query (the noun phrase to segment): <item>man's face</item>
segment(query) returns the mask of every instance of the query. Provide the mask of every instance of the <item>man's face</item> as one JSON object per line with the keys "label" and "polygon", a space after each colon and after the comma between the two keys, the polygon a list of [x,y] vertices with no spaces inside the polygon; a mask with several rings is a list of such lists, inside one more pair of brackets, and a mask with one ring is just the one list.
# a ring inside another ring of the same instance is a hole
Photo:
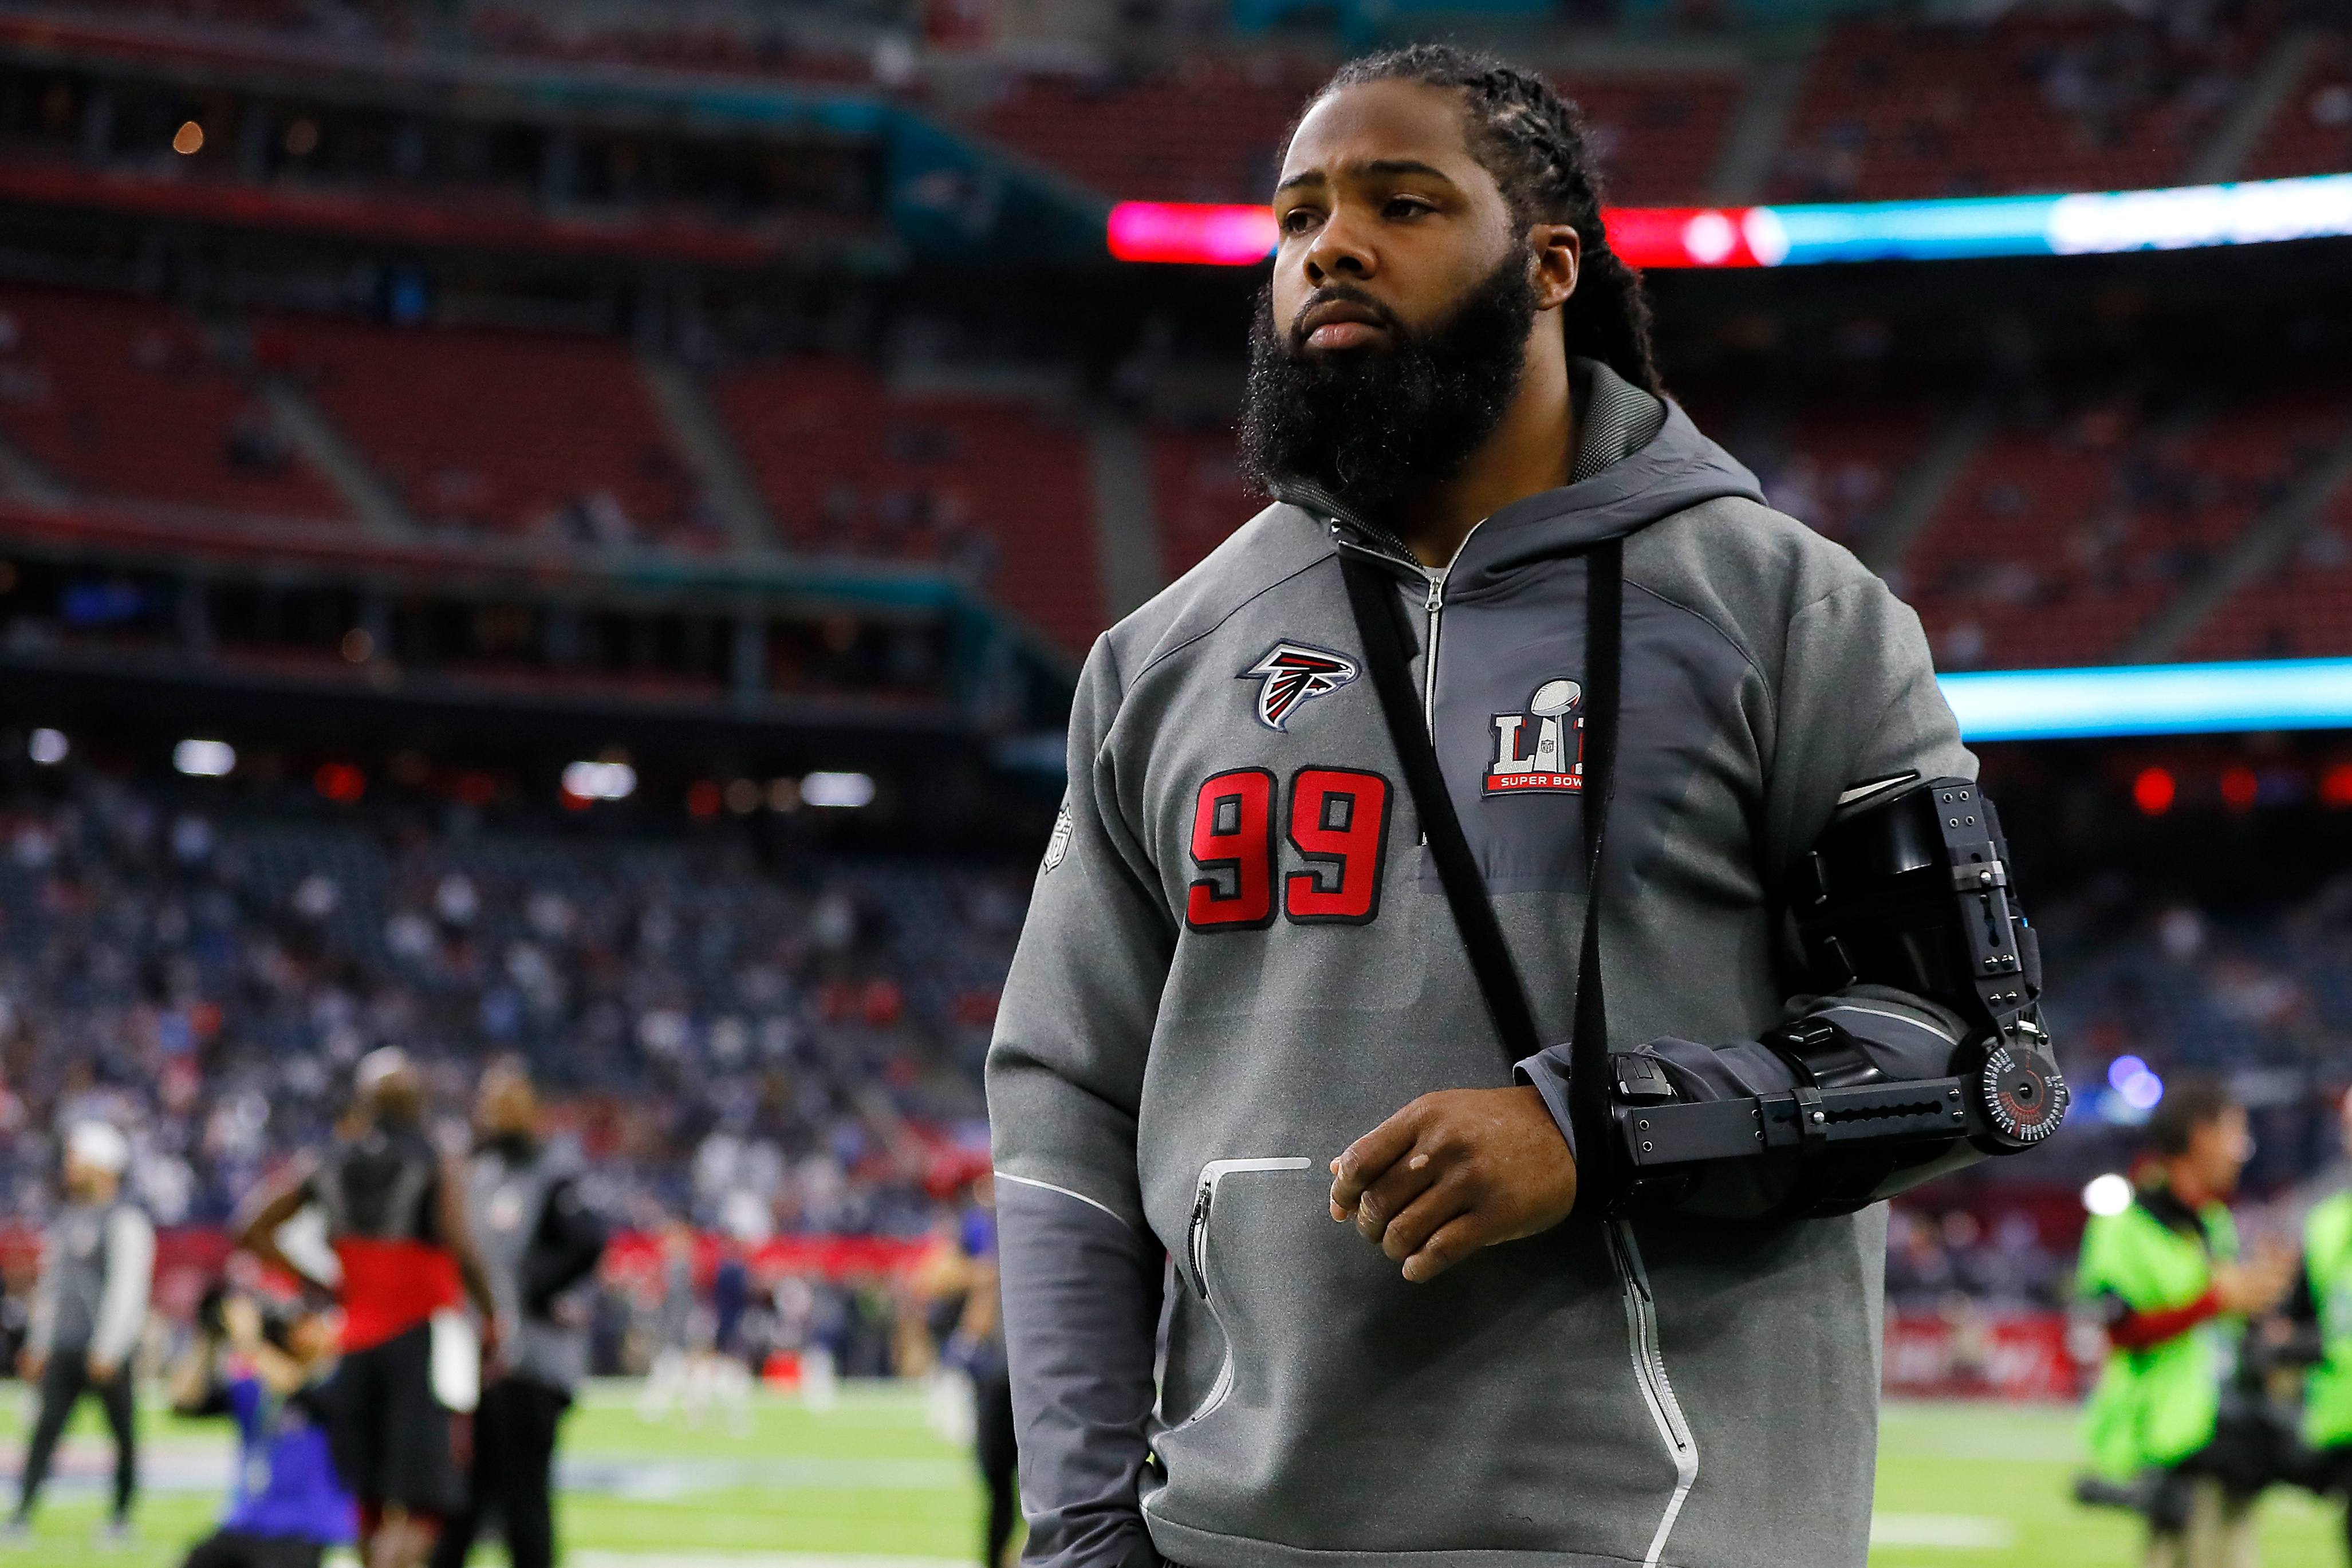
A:
{"label": "man's face", "polygon": [[2235,1191],[2242,1170],[2252,1152],[2246,1111],[2235,1106],[2225,1109],[2221,1114],[2191,1130],[2185,1159],[2200,1183],[2216,1196],[2225,1196]]}
{"label": "man's face", "polygon": [[536,1125],[536,1100],[530,1080],[517,1073],[500,1068],[484,1074],[474,1111],[477,1129],[486,1136],[530,1135]]}
{"label": "man's face", "polygon": [[1469,153],[1459,94],[1409,83],[1380,82],[1345,89],[1317,102],[1292,143],[1275,205],[1285,239],[1254,331],[1241,439],[1244,470],[1256,484],[1311,483],[1365,518],[1395,524],[1397,506],[1456,475],[1500,425],[1517,394],[1537,321],[1573,286],[1573,241],[1539,249],[1514,227],[1499,187]]}
{"label": "man's face", "polygon": [[111,1195],[118,1184],[115,1174],[68,1153],[63,1163],[62,1180],[68,1194],[77,1201],[100,1201]]}
{"label": "man's face", "polygon": [[1281,238],[1272,281],[1273,321],[1308,356],[1395,348],[1398,328],[1424,331],[1441,323],[1521,243],[1501,189],[1467,146],[1465,108],[1458,91],[1402,81],[1380,81],[1347,88],[1320,99],[1304,117],[1288,148],[1273,205]]}

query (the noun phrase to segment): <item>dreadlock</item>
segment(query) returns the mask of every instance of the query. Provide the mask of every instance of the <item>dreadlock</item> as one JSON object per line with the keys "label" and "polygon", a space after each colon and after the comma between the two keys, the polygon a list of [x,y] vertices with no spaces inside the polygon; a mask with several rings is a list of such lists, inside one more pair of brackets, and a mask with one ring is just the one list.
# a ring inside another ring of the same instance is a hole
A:
{"label": "dreadlock", "polygon": [[1539,222],[1569,223],[1580,237],[1581,260],[1580,286],[1561,310],[1568,353],[1604,362],[1631,384],[1663,396],[1651,343],[1651,312],[1639,276],[1612,251],[1601,218],[1603,187],[1590,157],[1580,113],[1539,77],[1487,54],[1443,44],[1418,44],[1365,57],[1344,65],[1309,102],[1348,87],[1385,80],[1402,80],[1462,91],[1469,110],[1471,151],[1497,183],[1519,228]]}

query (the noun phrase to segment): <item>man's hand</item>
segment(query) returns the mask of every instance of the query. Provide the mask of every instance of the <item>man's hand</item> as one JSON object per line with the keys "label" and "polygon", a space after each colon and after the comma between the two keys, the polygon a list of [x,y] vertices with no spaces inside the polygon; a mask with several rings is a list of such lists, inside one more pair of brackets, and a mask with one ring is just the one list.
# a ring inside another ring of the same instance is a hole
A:
{"label": "man's hand", "polygon": [[2222,1312],[2257,1316],[2276,1307],[2291,1289],[2298,1258],[2293,1247],[2272,1238],[2255,1249],[2252,1258],[2241,1263],[2217,1265],[2212,1274],[2212,1289]]}
{"label": "man's hand", "polygon": [[1402,1265],[1407,1281],[1423,1283],[1485,1246],[1535,1235],[1561,1222],[1570,1213],[1578,1190],[1574,1158],[1536,1089],[1523,1088],[1450,1090],[1423,1094],[1331,1161],[1330,1210],[1334,1221],[1354,1220],[1360,1234]]}
{"label": "man's hand", "polygon": [[27,1382],[37,1382],[45,1372],[47,1357],[43,1353],[27,1349],[20,1352],[18,1358],[18,1369],[20,1376]]}
{"label": "man's hand", "polygon": [[241,1351],[248,1351],[260,1342],[263,1336],[263,1320],[258,1308],[252,1299],[240,1293],[229,1295],[223,1300],[221,1317],[226,1337],[231,1345]]}
{"label": "man's hand", "polygon": [[88,1374],[91,1382],[101,1384],[110,1383],[115,1375],[118,1363],[92,1352],[88,1358],[87,1366]]}

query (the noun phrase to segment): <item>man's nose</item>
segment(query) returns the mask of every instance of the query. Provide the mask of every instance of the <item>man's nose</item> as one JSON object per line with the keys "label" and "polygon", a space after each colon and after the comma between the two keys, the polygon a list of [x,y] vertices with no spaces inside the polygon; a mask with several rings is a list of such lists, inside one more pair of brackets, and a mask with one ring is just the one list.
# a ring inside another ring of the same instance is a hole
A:
{"label": "man's nose", "polygon": [[1345,214],[1335,214],[1318,232],[1304,259],[1305,275],[1316,287],[1336,279],[1360,280],[1370,278],[1376,270],[1375,252],[1362,239],[1358,227]]}

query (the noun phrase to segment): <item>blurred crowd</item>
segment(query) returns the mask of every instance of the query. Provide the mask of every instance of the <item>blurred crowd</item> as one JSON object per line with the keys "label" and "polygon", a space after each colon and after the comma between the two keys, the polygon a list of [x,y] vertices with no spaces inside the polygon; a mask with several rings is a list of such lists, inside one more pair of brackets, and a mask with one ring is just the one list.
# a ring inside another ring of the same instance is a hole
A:
{"label": "blurred crowd", "polygon": [[756,1243],[777,1232],[920,1236],[955,1171],[986,1148],[977,1067],[1021,913],[1025,878],[930,863],[758,862],[743,844],[620,843],[484,833],[383,819],[364,826],[217,817],[90,774],[0,806],[0,1199],[19,1225],[39,1225],[51,1207],[58,1129],[89,1117],[122,1128],[134,1144],[131,1192],[161,1225],[215,1224],[286,1151],[321,1140],[345,1104],[351,1064],[382,1043],[406,1047],[431,1080],[451,1141],[475,1070],[492,1054],[519,1054],[546,1088],[552,1131],[577,1142],[594,1171],[590,1198],[621,1226],[648,1229],[675,1215]]}
{"label": "blurred crowd", "polygon": [[[0,804],[0,1194],[16,1228],[38,1227],[53,1212],[60,1130],[87,1118],[121,1127],[132,1144],[129,1191],[162,1226],[215,1226],[287,1152],[324,1140],[347,1101],[350,1067],[369,1048],[401,1044],[425,1070],[448,1141],[483,1061],[513,1053],[543,1084],[551,1131],[583,1155],[587,1196],[623,1230],[653,1235],[683,1221],[732,1251],[744,1274],[725,1341],[749,1368],[814,1347],[845,1376],[919,1369],[926,1363],[908,1260],[944,1244],[987,1156],[979,1065],[1023,910],[1025,870],[806,857],[769,864],[738,839],[614,841],[417,819],[220,814],[89,773],[50,772]],[[2121,1132],[2147,1114],[2125,1096],[2114,1063],[2226,1071],[2254,1118],[2253,1192],[2288,1189],[2336,1157],[2332,1105],[2352,1027],[2352,879],[2263,913],[2206,910],[2114,877],[2043,900],[2039,919],[2057,980],[2046,1007],[2079,1089],[2078,1119]],[[1957,1294],[1995,1308],[2063,1305],[2078,1214],[2069,1184],[2062,1201],[2025,1189],[1924,1194],[1891,1218],[1887,1282],[1892,1305],[1932,1311]],[[593,1340],[598,1370],[643,1372],[659,1351],[661,1269],[624,1253],[611,1268]],[[813,1259],[785,1244],[838,1236],[895,1239],[898,1250]],[[706,1314],[721,1258],[706,1249],[694,1265]]]}

